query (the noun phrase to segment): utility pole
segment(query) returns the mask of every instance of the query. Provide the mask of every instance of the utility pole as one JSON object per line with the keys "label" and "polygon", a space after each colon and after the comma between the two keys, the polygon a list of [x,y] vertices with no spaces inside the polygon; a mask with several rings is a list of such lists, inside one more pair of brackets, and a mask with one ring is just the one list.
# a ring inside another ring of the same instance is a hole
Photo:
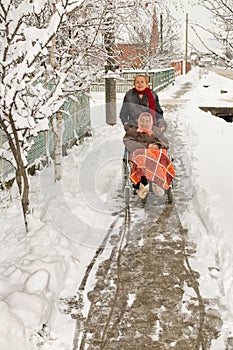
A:
{"label": "utility pole", "polygon": [[[114,0],[109,2],[109,10],[107,14],[107,19],[106,23],[107,29],[104,35],[104,41],[105,47],[107,54],[107,58],[105,68],[105,74],[114,74],[116,69],[115,52],[115,29],[113,13],[114,9],[113,6]],[[106,109],[105,107],[106,113],[106,123],[110,125],[116,125],[116,81],[115,77],[110,76],[105,78],[105,101]]]}
{"label": "utility pole", "polygon": [[185,74],[187,74],[187,69],[188,53],[188,13],[186,13],[186,20],[185,35]]}

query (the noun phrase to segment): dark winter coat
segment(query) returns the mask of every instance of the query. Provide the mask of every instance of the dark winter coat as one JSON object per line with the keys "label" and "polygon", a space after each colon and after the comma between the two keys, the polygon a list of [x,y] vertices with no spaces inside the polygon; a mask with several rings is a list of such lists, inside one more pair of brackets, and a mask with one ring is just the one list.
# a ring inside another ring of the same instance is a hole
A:
{"label": "dark winter coat", "polygon": [[[130,89],[125,95],[123,102],[123,104],[119,116],[123,124],[128,123],[132,125],[137,125],[137,121],[140,114],[144,112],[150,112],[149,107],[149,103],[148,99],[147,94],[143,95],[142,99],[139,98],[138,94],[134,89]],[[163,118],[163,111],[159,103],[159,100],[157,95],[153,90],[152,93],[155,100],[156,112],[156,120]]]}
{"label": "dark winter coat", "polygon": [[132,127],[127,130],[127,131],[124,137],[123,138],[123,142],[127,150],[131,153],[140,148],[148,148],[149,143],[154,143],[158,144],[160,148],[168,148],[168,141],[166,138],[157,128],[153,130],[153,134],[151,135],[141,132],[137,132],[137,128],[136,127]]}

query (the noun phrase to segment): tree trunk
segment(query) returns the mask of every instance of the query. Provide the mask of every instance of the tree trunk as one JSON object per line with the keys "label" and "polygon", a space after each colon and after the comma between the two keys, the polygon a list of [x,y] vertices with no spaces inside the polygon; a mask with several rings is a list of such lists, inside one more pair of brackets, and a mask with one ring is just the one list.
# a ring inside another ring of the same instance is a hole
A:
{"label": "tree trunk", "polygon": [[25,228],[28,232],[27,217],[28,212],[29,214],[29,182],[28,178],[27,169],[24,164],[22,154],[23,150],[20,144],[18,134],[12,115],[8,115],[8,119],[9,119],[12,130],[9,134],[7,127],[4,122],[1,122],[1,126],[4,131],[9,143],[9,146],[15,160],[14,168],[16,169],[16,180],[19,193],[21,197],[21,202],[23,213]]}
{"label": "tree trunk", "polygon": [[[1,178],[2,180],[3,170],[3,161],[1,157],[0,158],[0,180]],[[0,148],[2,148],[2,131],[0,128]],[[1,180],[0,181],[1,183]]]}
{"label": "tree trunk", "polygon": [[27,216],[29,213],[29,181],[27,171],[23,164],[22,159],[18,159],[17,163],[16,176],[16,180],[18,188],[21,198],[21,202],[23,213],[25,228],[28,233],[28,225]]}
{"label": "tree trunk", "polygon": [[46,157],[46,161],[47,167],[50,163],[50,157],[49,142],[49,131],[47,130],[46,129],[44,133],[45,141]]}
{"label": "tree trunk", "polygon": [[56,117],[57,118],[53,119],[53,123],[54,143],[54,180],[56,181],[60,181],[62,176],[62,168],[61,164],[62,158],[62,124],[63,126],[62,112],[58,112],[56,113]]}

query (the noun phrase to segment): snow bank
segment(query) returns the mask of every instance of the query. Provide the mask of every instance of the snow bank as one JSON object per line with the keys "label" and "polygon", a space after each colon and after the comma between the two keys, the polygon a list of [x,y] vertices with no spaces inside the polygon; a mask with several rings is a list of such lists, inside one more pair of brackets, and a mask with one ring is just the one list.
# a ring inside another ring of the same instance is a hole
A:
{"label": "snow bank", "polygon": [[[233,302],[232,298],[233,288],[233,222],[232,209],[233,187],[232,181],[233,175],[232,153],[233,147],[233,124],[227,122],[220,118],[214,116],[209,112],[204,112],[197,107],[202,106],[233,106],[233,84],[232,80],[224,78],[213,73],[209,73],[208,75],[204,75],[201,80],[197,82],[194,88],[182,98],[190,98],[190,102],[186,104],[184,108],[180,110],[179,117],[179,121],[183,136],[186,141],[189,154],[192,165],[192,178],[194,191],[193,196],[193,200],[196,211],[207,229],[208,236],[205,247],[207,257],[209,250],[215,248],[216,262],[215,260],[216,275],[221,293],[220,299],[222,306],[229,310],[225,313],[223,318],[227,317],[226,326],[231,335],[233,331],[233,324],[231,321],[233,314]],[[229,91],[223,95],[220,90]],[[211,247],[211,241],[216,243]]]}

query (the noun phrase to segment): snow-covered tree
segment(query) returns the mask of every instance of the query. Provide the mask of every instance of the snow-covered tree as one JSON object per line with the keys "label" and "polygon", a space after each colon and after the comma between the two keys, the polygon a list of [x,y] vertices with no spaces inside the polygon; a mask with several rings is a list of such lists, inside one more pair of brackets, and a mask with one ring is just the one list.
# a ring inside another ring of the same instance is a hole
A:
{"label": "snow-covered tree", "polygon": [[214,18],[215,27],[217,28],[213,34],[218,41],[222,44],[223,49],[223,53],[226,58],[226,63],[233,62],[233,5],[232,0],[213,0],[215,1],[204,0],[203,5],[213,14]]}
{"label": "snow-covered tree", "polygon": [[[92,82],[104,74],[103,68],[105,60],[105,53],[103,44],[101,38],[101,29],[103,25],[105,11],[105,2],[101,1],[94,5],[92,1],[86,0],[78,3],[74,2],[67,13],[67,20],[62,23],[52,41],[52,46],[50,49],[50,62],[53,70],[66,75],[65,85],[63,89],[63,96],[68,96],[75,100],[77,92],[87,90]],[[55,181],[61,180],[62,129],[62,114],[60,110],[52,120],[52,127],[54,134],[54,156],[55,154],[54,167]]]}
{"label": "snow-covered tree", "polygon": [[197,0],[193,0],[193,4],[198,3],[211,13],[212,21],[212,27],[204,28],[202,25],[201,29],[207,32],[211,36],[214,41],[219,43],[219,50],[213,50],[207,42],[200,37],[197,30],[200,26],[197,22],[192,28],[196,34],[203,46],[216,58],[220,58],[224,61],[227,66],[233,66],[233,4],[232,0],[202,0],[204,1]]}
{"label": "snow-covered tree", "polygon": [[171,62],[181,57],[181,46],[180,29],[178,23],[172,15],[168,7],[165,2],[161,3],[142,1],[136,1],[134,6],[127,8],[128,15],[119,27],[117,39],[120,42],[136,44],[138,49],[144,54],[140,56],[141,63],[143,67],[151,69],[170,66]]}
{"label": "snow-covered tree", "polygon": [[[27,225],[26,217],[29,210],[29,180],[27,172],[27,155],[33,143],[33,139],[40,131],[48,129],[51,119],[55,135],[61,138],[59,131],[62,125],[61,112],[66,96],[73,94],[88,87],[94,76],[99,72],[102,62],[103,51],[98,57],[98,33],[104,10],[104,4],[100,3],[97,12],[93,11],[93,1],[55,0],[5,0],[0,5],[0,127],[7,137],[7,141],[0,151],[0,156],[11,162],[15,169],[17,183],[21,199],[25,224]],[[59,179],[59,170],[56,175]]]}
{"label": "snow-covered tree", "polygon": [[[24,218],[27,226],[26,216],[29,209],[29,182],[27,172],[27,154],[33,142],[33,136],[37,135],[39,131],[44,130],[48,128],[48,119],[54,112],[58,111],[63,103],[62,94],[62,88],[65,78],[64,74],[57,75],[50,79],[48,73],[49,70],[47,60],[51,40],[64,19],[68,5],[67,1],[59,1],[56,5],[56,9],[48,19],[47,23],[41,29],[33,25],[29,26],[30,20],[30,16],[42,16],[45,11],[48,11],[49,3],[45,0],[32,1],[28,0],[23,1],[5,0],[0,6],[0,121],[0,125],[7,138],[7,143],[4,144],[1,150],[1,157],[7,159],[14,167],[16,171],[16,179],[21,199]],[[44,69],[40,68],[44,65]]]}

